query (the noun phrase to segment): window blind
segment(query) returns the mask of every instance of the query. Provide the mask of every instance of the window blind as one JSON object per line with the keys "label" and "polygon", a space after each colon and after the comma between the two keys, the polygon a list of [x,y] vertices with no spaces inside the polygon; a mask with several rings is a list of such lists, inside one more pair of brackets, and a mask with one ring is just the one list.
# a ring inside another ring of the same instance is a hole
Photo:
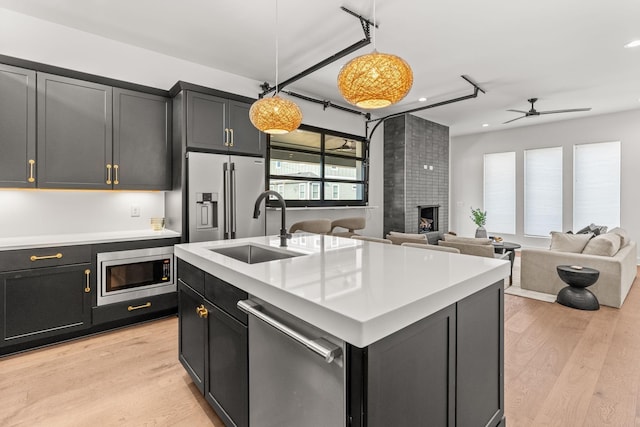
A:
{"label": "window blind", "polygon": [[590,224],[603,225],[612,228],[620,225],[620,141],[615,142],[580,144],[574,145],[574,178],[573,229],[577,230]]}
{"label": "window blind", "polygon": [[562,211],[563,207],[562,200],[562,147],[525,150],[524,155],[525,168],[524,183],[524,234],[531,236],[549,236],[550,231],[562,231]]}
{"label": "window blind", "polygon": [[498,233],[515,234],[516,228],[515,224],[516,210],[516,187],[515,183],[516,175],[516,171],[515,152],[506,152],[502,153],[484,154],[484,209],[487,213],[487,221],[485,228],[491,232]]}

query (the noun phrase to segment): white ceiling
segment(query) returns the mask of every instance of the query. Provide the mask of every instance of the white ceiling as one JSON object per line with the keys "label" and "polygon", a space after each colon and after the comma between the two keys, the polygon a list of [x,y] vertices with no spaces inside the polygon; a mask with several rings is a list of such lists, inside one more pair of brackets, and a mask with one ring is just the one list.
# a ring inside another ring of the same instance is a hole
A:
{"label": "white ceiling", "polygon": [[[459,76],[468,75],[487,91],[477,98],[416,113],[421,117],[450,126],[452,135],[502,129],[617,111],[640,108],[640,47],[633,49],[623,48],[624,43],[640,38],[640,0],[481,0],[376,0],[376,18],[380,25],[375,34],[377,51],[400,55],[412,66],[415,84],[407,97],[397,105],[375,112],[384,115],[420,106],[419,97],[428,97],[427,104],[473,93],[472,87]],[[0,0],[1,7],[253,79],[275,83],[275,0]],[[373,19],[373,0],[279,0],[279,80],[283,81],[363,38],[364,34],[358,19],[340,10],[340,5]],[[371,52],[371,45],[292,84],[286,89],[347,106],[336,88],[336,77],[341,66],[354,56]],[[591,107],[591,112],[558,114],[527,118],[505,125],[501,123],[519,116],[507,109],[528,110],[526,99],[532,97],[538,97],[537,110]]]}

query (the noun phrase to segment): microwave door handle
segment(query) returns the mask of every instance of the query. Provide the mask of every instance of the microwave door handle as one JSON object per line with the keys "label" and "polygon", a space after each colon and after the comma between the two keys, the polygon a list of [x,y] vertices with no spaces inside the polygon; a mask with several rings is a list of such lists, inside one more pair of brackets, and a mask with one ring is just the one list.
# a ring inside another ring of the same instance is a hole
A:
{"label": "microwave door handle", "polygon": [[228,239],[230,232],[230,217],[229,194],[229,178],[230,180],[228,164],[226,161],[223,165],[223,172],[224,170],[223,179],[223,183],[224,187],[223,192],[224,225],[224,239]]}
{"label": "microwave door handle", "polygon": [[231,222],[231,238],[234,239],[236,238],[236,214],[237,216],[236,207],[236,178],[235,163],[230,163],[231,190],[230,193],[230,204],[231,216],[230,214]]}

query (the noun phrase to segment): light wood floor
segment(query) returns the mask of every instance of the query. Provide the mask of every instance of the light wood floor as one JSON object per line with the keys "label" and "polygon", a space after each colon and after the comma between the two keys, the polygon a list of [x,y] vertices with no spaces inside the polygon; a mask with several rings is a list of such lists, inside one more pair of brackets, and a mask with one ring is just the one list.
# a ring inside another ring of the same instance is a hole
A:
{"label": "light wood floor", "polygon": [[[0,426],[217,426],[224,426],[194,386],[177,359],[177,318],[170,318],[0,359]],[[621,310],[604,307],[595,312],[573,310],[562,306],[505,294],[505,405],[508,426],[640,426],[640,281],[637,280]]]}

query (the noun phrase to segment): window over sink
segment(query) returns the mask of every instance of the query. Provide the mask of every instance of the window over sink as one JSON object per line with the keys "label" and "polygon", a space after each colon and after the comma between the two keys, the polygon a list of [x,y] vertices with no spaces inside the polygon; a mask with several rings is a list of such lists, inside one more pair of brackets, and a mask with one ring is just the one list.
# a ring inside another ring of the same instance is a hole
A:
{"label": "window over sink", "polygon": [[366,205],[368,197],[368,177],[366,165],[368,164],[368,148],[363,137],[305,125],[301,125],[299,129],[291,133],[279,135],[269,135],[267,148],[269,189],[281,194],[288,206],[359,206]]}

